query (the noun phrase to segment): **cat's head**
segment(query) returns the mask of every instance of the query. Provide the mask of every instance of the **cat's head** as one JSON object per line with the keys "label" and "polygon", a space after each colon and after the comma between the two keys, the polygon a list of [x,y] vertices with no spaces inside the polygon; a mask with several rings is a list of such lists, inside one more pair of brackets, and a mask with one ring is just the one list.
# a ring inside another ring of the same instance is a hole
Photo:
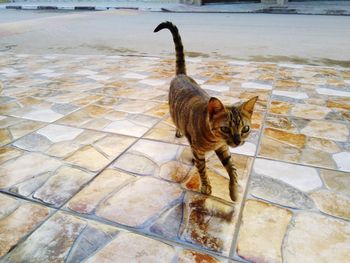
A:
{"label": "cat's head", "polygon": [[258,97],[256,96],[243,103],[239,105],[226,106],[218,99],[214,97],[210,98],[208,105],[209,120],[212,132],[216,138],[220,138],[225,141],[228,145],[232,147],[236,147],[243,144],[247,138],[251,130],[251,119],[256,101],[257,101]]}

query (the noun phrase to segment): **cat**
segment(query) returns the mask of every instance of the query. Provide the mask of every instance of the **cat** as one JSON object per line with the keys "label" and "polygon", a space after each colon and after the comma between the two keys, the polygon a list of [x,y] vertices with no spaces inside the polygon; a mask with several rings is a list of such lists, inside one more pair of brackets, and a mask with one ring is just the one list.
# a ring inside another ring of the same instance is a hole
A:
{"label": "cat", "polygon": [[251,119],[254,107],[258,97],[254,97],[239,105],[225,105],[217,98],[208,96],[208,93],[197,84],[194,79],[186,75],[184,51],[181,38],[175,25],[168,21],[160,24],[154,29],[154,33],[167,28],[172,34],[176,52],[176,75],[171,82],[169,92],[169,104],[170,114],[176,127],[176,137],[185,136],[189,142],[194,158],[194,162],[200,176],[201,182],[201,192],[208,195],[211,195],[211,186],[206,171],[205,153],[214,150],[229,175],[230,180],[229,185],[230,195],[231,201],[237,201],[238,197],[238,186],[236,169],[231,160],[231,155],[228,146],[235,147],[242,145],[247,138],[250,132]]}

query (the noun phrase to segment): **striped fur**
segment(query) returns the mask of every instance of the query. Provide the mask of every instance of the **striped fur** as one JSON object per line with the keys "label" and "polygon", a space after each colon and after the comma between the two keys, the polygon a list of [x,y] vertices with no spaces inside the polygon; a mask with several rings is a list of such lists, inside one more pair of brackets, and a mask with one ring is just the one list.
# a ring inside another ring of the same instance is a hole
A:
{"label": "striped fur", "polygon": [[228,146],[235,147],[242,145],[249,134],[252,113],[258,97],[254,97],[240,105],[223,105],[221,101],[215,97],[211,97],[190,77],[186,75],[185,63],[183,47],[177,27],[170,22],[164,22],[157,26],[154,32],[158,31],[165,28],[170,30],[173,36],[176,52],[176,76],[171,82],[169,92],[169,102],[170,114],[177,128],[176,133],[177,138],[184,135],[189,142],[194,157],[194,161],[201,179],[201,192],[207,194],[211,194],[211,188],[209,179],[206,172],[205,153],[214,150],[227,171],[230,178],[230,182],[229,186],[231,200],[236,201],[238,197],[238,187],[236,170],[231,160],[231,156]]}

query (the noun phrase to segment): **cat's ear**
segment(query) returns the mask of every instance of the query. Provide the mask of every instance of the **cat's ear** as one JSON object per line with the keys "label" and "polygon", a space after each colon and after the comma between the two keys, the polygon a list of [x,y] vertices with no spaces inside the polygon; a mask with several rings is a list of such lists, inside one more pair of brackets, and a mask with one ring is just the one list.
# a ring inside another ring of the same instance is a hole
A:
{"label": "cat's ear", "polygon": [[214,97],[211,97],[208,103],[208,109],[209,117],[211,118],[216,114],[224,110],[225,108],[221,101],[218,99]]}
{"label": "cat's ear", "polygon": [[241,110],[245,112],[250,116],[252,115],[254,108],[254,106],[257,100],[258,100],[258,96],[254,97],[243,103],[240,108],[241,108]]}

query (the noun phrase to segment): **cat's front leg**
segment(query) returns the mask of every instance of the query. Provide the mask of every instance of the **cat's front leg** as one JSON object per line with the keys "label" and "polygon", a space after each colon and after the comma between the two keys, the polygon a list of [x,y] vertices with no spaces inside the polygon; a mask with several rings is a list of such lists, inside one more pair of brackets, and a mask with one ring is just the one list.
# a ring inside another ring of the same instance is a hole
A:
{"label": "cat's front leg", "polygon": [[230,196],[232,201],[236,201],[238,198],[238,180],[237,182],[238,177],[236,171],[236,169],[233,164],[231,160],[231,156],[228,145],[224,145],[216,150],[215,151],[218,157],[228,173],[230,180],[229,186]]}
{"label": "cat's front leg", "polygon": [[197,150],[193,147],[191,147],[194,158],[194,162],[200,176],[201,182],[201,193],[209,195],[211,194],[211,188],[209,179],[206,172],[205,153]]}

